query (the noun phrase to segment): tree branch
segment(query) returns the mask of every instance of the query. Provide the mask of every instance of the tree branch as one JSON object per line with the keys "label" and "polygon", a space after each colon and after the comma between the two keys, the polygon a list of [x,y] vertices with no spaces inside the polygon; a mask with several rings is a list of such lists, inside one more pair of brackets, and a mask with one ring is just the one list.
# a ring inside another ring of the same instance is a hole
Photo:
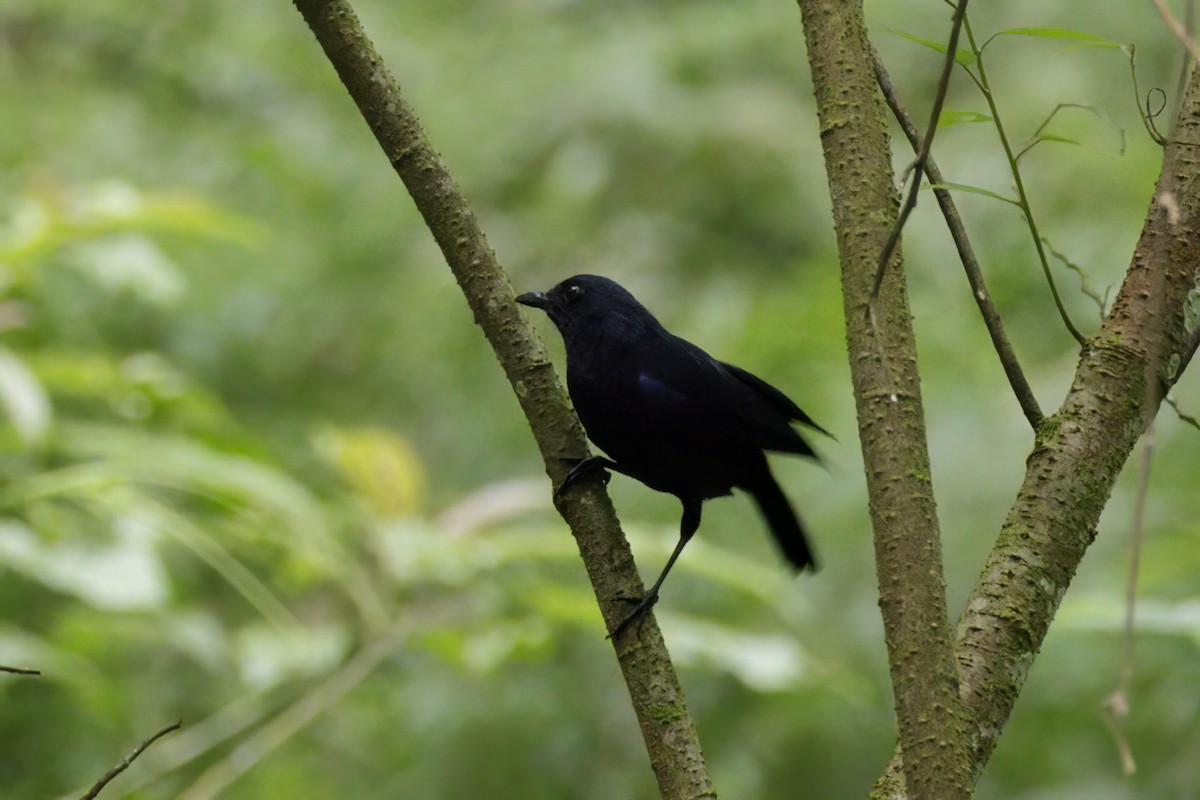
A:
{"label": "tree branch", "polygon": [[135,759],[139,756],[157,740],[181,728],[182,722],[178,721],[162,729],[145,740],[113,767],[103,776],[82,796],[80,800],[94,800],[105,787],[109,783],[129,767]]}
{"label": "tree branch", "polygon": [[[586,439],[539,338],[519,313],[512,288],[460,190],[426,138],[418,120],[345,0],[294,0],[426,222],[506,374],[529,421],[554,486],[564,478],[569,461],[587,454]],[[642,623],[614,637],[613,643],[663,798],[715,797],[696,731],[668,653],[652,614]],[[555,503],[574,534],[608,629],[613,631],[628,611],[621,599],[643,594],[644,588],[609,499],[598,481],[585,490],[567,493]]]}
{"label": "tree branch", "polygon": [[[1194,72],[1183,100],[1175,131],[1164,152],[1162,171],[1129,270],[1101,331],[1084,346],[1071,388],[1061,408],[1040,426],[1022,485],[958,625],[957,654],[963,698],[975,715],[971,759],[976,777],[988,761],[1071,578],[1096,533],[1097,523],[1120,471],[1169,390],[1195,353],[1198,338],[1186,329],[1185,315],[1188,293],[1198,287],[1200,251],[1200,72]],[[895,759],[877,786],[881,796],[906,798]]]}
{"label": "tree branch", "polygon": [[[1005,374],[1020,406],[1031,426],[1035,430],[1043,419],[1043,414],[1007,337],[1000,317],[993,303],[971,244],[951,193],[943,188],[934,188],[934,193],[958,252],[974,297]],[[919,153],[923,149],[920,134],[900,99],[878,52],[872,47],[872,54],[876,78],[883,95],[914,151]],[[940,169],[930,153],[922,161],[925,174],[935,187],[945,183]]]}
{"label": "tree branch", "polygon": [[0,672],[29,676],[39,676],[42,674],[40,670],[27,668],[4,666],[0,664]]}
{"label": "tree branch", "polygon": [[[915,208],[920,188],[920,177],[930,156],[931,148],[949,86],[950,78],[956,62],[958,40],[964,21],[968,0],[958,0],[952,19],[952,25],[941,72],[925,136],[919,140],[919,147],[915,147],[916,155],[912,169],[913,182],[881,252],[873,281],[871,296],[872,302],[878,296],[884,273],[891,259],[892,253],[899,242],[902,231],[911,213]],[[873,56],[875,51],[871,48]]]}
{"label": "tree branch", "polygon": [[799,0],[816,96],[840,257],[847,339],[874,535],[881,608],[885,629],[905,776],[910,796],[942,800],[966,797],[971,777],[965,740],[966,714],[961,703],[946,606],[939,539],[916,362],[915,342],[898,251],[889,265],[878,296],[876,326],[864,312],[871,303],[875,269],[898,213],[883,106],[876,85],[860,1],[829,3],[822,0]]}

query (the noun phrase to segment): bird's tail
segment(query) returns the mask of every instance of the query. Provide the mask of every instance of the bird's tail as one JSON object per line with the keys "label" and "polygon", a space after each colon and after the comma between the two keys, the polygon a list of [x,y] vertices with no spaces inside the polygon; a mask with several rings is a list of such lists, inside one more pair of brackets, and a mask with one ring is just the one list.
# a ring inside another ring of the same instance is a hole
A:
{"label": "bird's tail", "polygon": [[805,530],[780,487],[768,470],[764,469],[761,475],[752,486],[746,487],[755,500],[773,535],[784,555],[797,570],[817,570],[817,564],[806,535]]}

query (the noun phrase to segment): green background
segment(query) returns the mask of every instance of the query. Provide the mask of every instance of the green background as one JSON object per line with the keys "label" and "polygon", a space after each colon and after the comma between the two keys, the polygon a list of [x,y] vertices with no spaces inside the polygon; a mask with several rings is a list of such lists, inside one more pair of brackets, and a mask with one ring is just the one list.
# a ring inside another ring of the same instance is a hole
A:
{"label": "green background", "polygon": [[[10,0],[0,15],[0,665],[40,667],[43,678],[0,676],[0,795],[19,799],[77,795],[140,740],[177,718],[186,728],[152,747],[105,797],[650,798],[657,795],[634,718],[571,537],[549,505],[549,486],[519,407],[419,216],[290,3]],[[714,501],[657,606],[719,793],[728,798],[861,798],[893,748],[891,702],[843,334],[836,252],[798,8],[782,0],[632,3],[559,0],[361,1],[362,20],[470,201],[518,290],[543,289],[578,271],[622,281],[674,331],[777,384],[839,439],[816,441],[826,466],[777,458],[774,469],[813,533],[822,571],[792,579],[745,498]],[[1125,778],[1101,708],[1117,682],[1136,468],[1126,470],[978,791],[979,798],[1195,798],[1200,796],[1200,538],[1195,471],[1200,433],[1163,411],[1147,506],[1131,715],[1121,722],[1140,770]],[[1124,54],[1071,41],[1012,36],[988,46],[988,68],[1010,136],[1021,147],[1059,102],[1091,106],[1064,110],[1046,131],[1078,143],[1043,142],[1020,162],[1042,232],[1103,292],[1121,281],[1152,192],[1161,154],[1140,123]],[[904,238],[953,614],[958,612],[1019,484],[1032,436],[1005,382],[932,199],[926,192]],[[961,207],[1007,329],[1045,410],[1058,407],[1078,352],[1055,313],[1026,228],[1012,205],[960,193]],[[1075,2],[980,4],[971,17],[979,37],[1017,27],[1073,28],[1137,47],[1139,84],[1176,101],[1181,52],[1148,4]],[[943,3],[869,2],[874,39],[916,118],[926,119],[940,58],[895,31],[941,40],[950,16]],[[646,576],[654,575],[675,541],[678,503],[619,476],[609,486]],[[1012,194],[993,127],[962,123],[941,128],[935,152],[948,180]],[[1074,273],[1052,264],[1076,324],[1094,333],[1099,314]],[[984,112],[984,100],[959,72],[946,107]],[[1188,374],[1175,392],[1183,410],[1200,411],[1200,383]],[[546,319],[531,317],[561,365],[562,344]]]}

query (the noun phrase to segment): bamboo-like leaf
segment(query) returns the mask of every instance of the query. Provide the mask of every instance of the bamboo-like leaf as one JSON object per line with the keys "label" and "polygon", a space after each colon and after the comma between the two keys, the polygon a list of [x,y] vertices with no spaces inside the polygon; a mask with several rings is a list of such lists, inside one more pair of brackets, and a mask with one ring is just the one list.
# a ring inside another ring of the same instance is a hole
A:
{"label": "bamboo-like leaf", "polygon": [[1020,203],[1014,199],[999,194],[993,191],[980,187],[957,183],[945,182],[936,184],[926,184],[926,188],[935,189],[944,189],[954,191],[961,191],[990,197],[1019,207]]}
{"label": "bamboo-like leaf", "polygon": [[1123,47],[1122,44],[1102,37],[1080,31],[1069,29],[1034,27],[1024,27],[1003,30],[996,33],[992,38],[1000,36],[1022,36],[1066,40],[1085,43],[1089,46],[1119,49]]}
{"label": "bamboo-like leaf", "polygon": [[[917,36],[898,29],[891,29],[893,33],[941,53],[946,55],[947,49],[946,45],[940,42]],[[972,52],[966,50],[958,49],[955,53],[955,61],[962,66],[972,66],[977,60],[975,56]]]}
{"label": "bamboo-like leaf", "polygon": [[948,127],[956,125],[989,122],[993,120],[992,116],[982,112],[945,109],[941,114],[938,121],[938,128]]}
{"label": "bamboo-like leaf", "polygon": [[1049,134],[1042,134],[1037,137],[1039,142],[1053,142],[1077,145],[1083,145],[1080,140],[1061,135],[1047,133]]}

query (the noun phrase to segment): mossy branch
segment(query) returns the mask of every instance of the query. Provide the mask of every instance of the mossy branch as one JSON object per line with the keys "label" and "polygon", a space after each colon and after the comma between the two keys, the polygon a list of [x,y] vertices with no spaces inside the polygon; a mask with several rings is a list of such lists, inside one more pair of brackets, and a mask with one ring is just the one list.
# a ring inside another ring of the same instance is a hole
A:
{"label": "mossy branch", "polygon": [[[587,451],[584,435],[538,336],[521,316],[510,284],[460,190],[424,134],[420,122],[361,27],[350,4],[342,0],[294,0],[426,222],[508,378],[527,417],[554,486],[563,480],[571,459],[583,457]],[[613,638],[615,648],[662,797],[677,800],[715,797],[694,724],[688,712],[676,673],[652,614],[643,623]],[[628,611],[621,598],[640,596],[644,589],[611,504],[599,482],[569,493],[555,503],[575,536],[608,629],[613,630]]]}

